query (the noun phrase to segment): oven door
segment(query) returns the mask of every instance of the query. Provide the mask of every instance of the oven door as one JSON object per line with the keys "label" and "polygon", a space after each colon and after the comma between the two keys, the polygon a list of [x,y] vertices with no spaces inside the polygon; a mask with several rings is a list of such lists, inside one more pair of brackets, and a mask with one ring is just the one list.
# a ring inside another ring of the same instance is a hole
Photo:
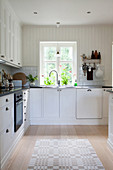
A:
{"label": "oven door", "polygon": [[15,103],[14,119],[14,132],[16,132],[20,127],[23,123],[23,100],[21,100]]}

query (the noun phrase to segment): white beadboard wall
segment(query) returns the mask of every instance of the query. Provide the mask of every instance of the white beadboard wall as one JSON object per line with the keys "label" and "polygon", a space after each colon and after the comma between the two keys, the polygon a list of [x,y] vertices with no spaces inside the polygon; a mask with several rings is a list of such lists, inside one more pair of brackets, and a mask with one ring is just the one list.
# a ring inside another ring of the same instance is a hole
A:
{"label": "white beadboard wall", "polygon": [[[40,41],[77,41],[77,55],[78,59],[77,63],[78,67],[78,74],[79,72],[79,67],[81,64],[81,60],[80,55],[84,53],[87,55],[91,55],[91,51],[93,50],[97,50],[101,52],[102,60],[102,64],[104,67],[105,71],[105,75],[104,79],[105,81],[105,85],[111,85],[112,81],[112,52],[113,32],[113,25],[104,25],[84,26],[59,26],[61,27],[57,28],[54,26],[33,26],[25,25],[24,24],[22,33],[23,35],[23,62],[23,66],[36,66],[40,69],[39,54],[39,45]],[[78,77],[79,79],[79,74]]]}

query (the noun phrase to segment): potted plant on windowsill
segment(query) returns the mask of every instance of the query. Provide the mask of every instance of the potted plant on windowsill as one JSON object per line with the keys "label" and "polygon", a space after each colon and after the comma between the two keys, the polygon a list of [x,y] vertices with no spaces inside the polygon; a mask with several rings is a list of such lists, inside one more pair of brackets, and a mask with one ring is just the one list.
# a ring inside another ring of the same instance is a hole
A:
{"label": "potted plant on windowsill", "polygon": [[32,74],[30,74],[27,76],[26,77],[30,83],[31,86],[34,86],[35,85],[35,81],[38,80],[38,76],[37,75],[34,77],[33,78]]}
{"label": "potted plant on windowsill", "polygon": [[63,71],[61,74],[61,79],[62,85],[68,85],[70,78],[67,74],[67,71],[65,67]]}

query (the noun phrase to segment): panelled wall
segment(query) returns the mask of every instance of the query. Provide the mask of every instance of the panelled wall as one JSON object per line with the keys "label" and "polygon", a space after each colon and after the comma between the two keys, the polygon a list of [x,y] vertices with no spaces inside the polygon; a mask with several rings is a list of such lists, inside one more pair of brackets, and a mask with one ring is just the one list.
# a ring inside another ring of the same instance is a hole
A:
{"label": "panelled wall", "polygon": [[[39,45],[40,41],[77,41],[77,55],[78,59],[77,63],[78,67],[78,75],[79,73],[79,68],[82,64],[80,56],[84,53],[87,55],[91,55],[91,51],[93,50],[97,50],[101,52],[102,60],[102,64],[104,67],[105,72],[104,77],[105,85],[111,85],[112,79],[112,52],[113,32],[113,25],[84,26],[60,26],[60,28],[56,28],[55,26],[31,26],[27,25],[23,27],[23,66],[37,66],[38,70],[40,69],[40,63],[39,58],[40,54]],[[79,74],[78,77],[79,79]]]}

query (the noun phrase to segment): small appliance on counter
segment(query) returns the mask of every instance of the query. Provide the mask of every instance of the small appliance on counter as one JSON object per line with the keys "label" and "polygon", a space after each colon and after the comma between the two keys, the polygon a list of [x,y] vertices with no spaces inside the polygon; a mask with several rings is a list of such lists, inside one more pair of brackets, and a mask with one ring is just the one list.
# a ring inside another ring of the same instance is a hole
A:
{"label": "small appliance on counter", "polygon": [[14,87],[22,87],[22,80],[13,80]]}

